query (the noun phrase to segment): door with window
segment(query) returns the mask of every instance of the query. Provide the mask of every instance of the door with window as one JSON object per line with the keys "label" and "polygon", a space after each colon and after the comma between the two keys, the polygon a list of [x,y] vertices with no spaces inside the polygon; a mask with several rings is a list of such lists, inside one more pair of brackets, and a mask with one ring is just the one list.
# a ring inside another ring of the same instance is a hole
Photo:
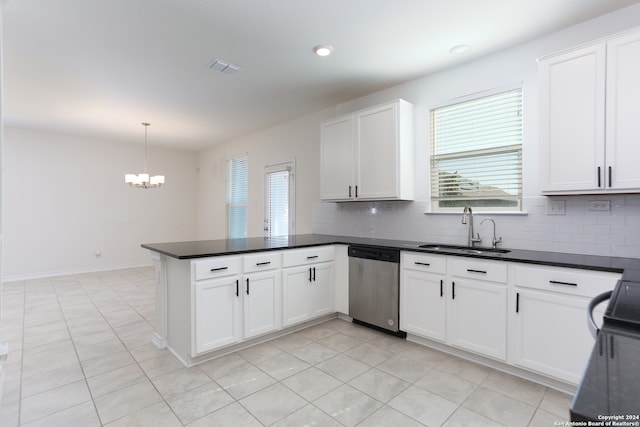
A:
{"label": "door with window", "polygon": [[287,236],[291,234],[295,234],[295,162],[291,161],[274,165],[265,166],[265,212],[264,227],[265,237]]}

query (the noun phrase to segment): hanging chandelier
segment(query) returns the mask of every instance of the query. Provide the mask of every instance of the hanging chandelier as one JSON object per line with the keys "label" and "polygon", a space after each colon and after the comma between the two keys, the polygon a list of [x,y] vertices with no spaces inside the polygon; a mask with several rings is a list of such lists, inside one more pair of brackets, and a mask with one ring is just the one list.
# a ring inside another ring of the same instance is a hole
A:
{"label": "hanging chandelier", "polygon": [[142,124],[145,128],[144,162],[144,173],[137,174],[125,174],[125,183],[129,184],[131,187],[142,188],[151,188],[160,187],[165,181],[164,175],[156,175],[150,177],[147,170],[147,129],[150,123],[143,122]]}

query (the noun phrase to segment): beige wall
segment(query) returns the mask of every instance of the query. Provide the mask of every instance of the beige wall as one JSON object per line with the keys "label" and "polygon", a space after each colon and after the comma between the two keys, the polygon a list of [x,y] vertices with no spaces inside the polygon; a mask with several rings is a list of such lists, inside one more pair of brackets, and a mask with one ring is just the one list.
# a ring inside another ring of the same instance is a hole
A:
{"label": "beige wall", "polygon": [[140,243],[195,239],[196,173],[196,153],[149,147],[149,172],[166,174],[166,183],[162,188],[146,190],[131,188],[124,183],[124,174],[143,172],[143,145],[90,139],[77,136],[6,127],[4,142],[4,242],[3,275],[4,280],[151,264],[148,252],[140,247]]}
{"label": "beige wall", "polygon": [[320,123],[333,115],[335,111],[331,109],[282,124],[224,144],[217,145],[200,153],[198,160],[199,175],[198,188],[198,218],[197,231],[198,239],[213,239],[226,238],[226,193],[225,182],[226,160],[246,153],[248,157],[248,176],[249,196],[248,219],[248,237],[263,237],[264,205],[264,166],[296,159],[296,234],[312,233],[312,209],[314,204],[318,202],[320,190],[319,175],[319,152]]}

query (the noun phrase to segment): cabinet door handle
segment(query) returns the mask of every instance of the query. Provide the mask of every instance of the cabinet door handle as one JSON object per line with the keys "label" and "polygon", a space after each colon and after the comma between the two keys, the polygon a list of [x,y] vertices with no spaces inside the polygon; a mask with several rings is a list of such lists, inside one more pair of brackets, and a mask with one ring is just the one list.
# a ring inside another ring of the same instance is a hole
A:
{"label": "cabinet door handle", "polygon": [[598,166],[597,169],[597,173],[598,187],[601,187],[601,167]]}
{"label": "cabinet door handle", "polygon": [[519,292],[517,293],[516,294],[516,313],[519,313],[519,308],[520,296]]}
{"label": "cabinet door handle", "polygon": [[609,335],[610,341],[610,358],[612,359],[616,358],[614,356],[614,335],[612,334],[613,335]]}
{"label": "cabinet door handle", "polygon": [[455,299],[455,282],[452,282],[452,299]]}
{"label": "cabinet door handle", "polygon": [[228,267],[219,267],[217,268],[213,268],[209,270],[212,272],[220,271],[228,269]]}
{"label": "cabinet door handle", "polygon": [[267,262],[262,262],[256,263],[256,266],[261,266],[268,265],[272,262],[269,261],[265,261]]}
{"label": "cabinet door handle", "polygon": [[418,262],[414,262],[415,265],[430,266],[430,263]]}
{"label": "cabinet door handle", "polygon": [[467,269],[467,273],[468,272],[476,273],[487,274],[487,271],[471,269]]}
{"label": "cabinet door handle", "polygon": [[560,285],[573,286],[578,286],[578,284],[576,283],[566,282],[550,280],[549,283],[552,284]]}
{"label": "cabinet door handle", "polygon": [[248,296],[250,291],[249,289],[249,285],[250,281],[248,277],[246,280],[246,293]]}
{"label": "cabinet door handle", "polygon": [[609,186],[611,189],[612,185],[612,168],[610,165],[608,168],[608,180]]}
{"label": "cabinet door handle", "polygon": [[312,282],[312,269],[310,266],[309,271],[309,282]]}
{"label": "cabinet door handle", "polygon": [[313,267],[313,281],[316,281],[316,267]]}
{"label": "cabinet door handle", "polygon": [[352,196],[352,187],[353,186],[349,185],[348,190],[348,197],[351,198]]}
{"label": "cabinet door handle", "polygon": [[311,259],[315,259],[319,257],[316,255],[313,256],[308,256],[305,258],[309,260]]}
{"label": "cabinet door handle", "polygon": [[444,296],[443,281],[441,278],[440,283],[440,296],[442,297]]}
{"label": "cabinet door handle", "polygon": [[236,297],[239,297],[239,281],[237,278],[236,283],[236,293],[235,291]]}
{"label": "cabinet door handle", "polygon": [[355,188],[355,198],[358,198],[358,185],[356,185]]}

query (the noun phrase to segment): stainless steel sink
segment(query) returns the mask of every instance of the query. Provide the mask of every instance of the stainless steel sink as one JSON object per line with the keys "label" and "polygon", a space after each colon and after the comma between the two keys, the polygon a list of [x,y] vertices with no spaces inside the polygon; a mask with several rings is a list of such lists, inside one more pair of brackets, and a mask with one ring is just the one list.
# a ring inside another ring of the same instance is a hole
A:
{"label": "stainless steel sink", "polygon": [[488,255],[495,254],[502,254],[509,253],[511,250],[494,248],[475,247],[463,246],[440,244],[426,244],[424,245],[418,245],[419,248],[427,249],[437,251],[460,253],[475,254],[484,254]]}

